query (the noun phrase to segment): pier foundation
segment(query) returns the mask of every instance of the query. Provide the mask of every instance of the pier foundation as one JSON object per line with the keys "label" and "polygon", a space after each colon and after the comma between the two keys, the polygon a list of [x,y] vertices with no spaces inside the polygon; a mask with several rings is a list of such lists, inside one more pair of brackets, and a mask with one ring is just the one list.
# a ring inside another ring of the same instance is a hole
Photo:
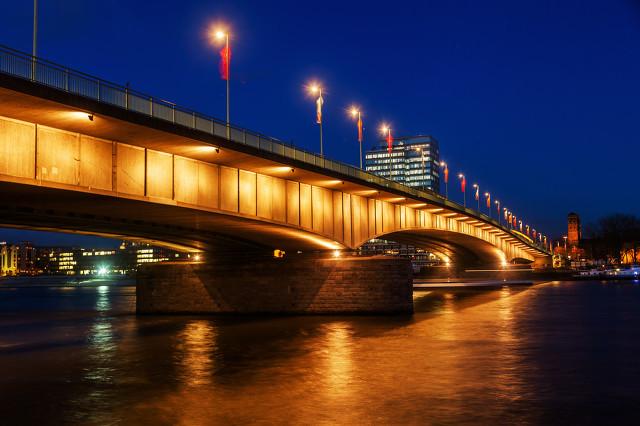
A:
{"label": "pier foundation", "polygon": [[305,314],[354,313],[388,314],[412,312],[412,274],[409,260],[385,257],[349,257],[331,258],[300,256],[291,258],[225,259],[212,260],[202,263],[164,263],[141,266],[137,278],[137,312],[141,314],[154,313],[180,314],[199,313],[243,314],[274,313]]}

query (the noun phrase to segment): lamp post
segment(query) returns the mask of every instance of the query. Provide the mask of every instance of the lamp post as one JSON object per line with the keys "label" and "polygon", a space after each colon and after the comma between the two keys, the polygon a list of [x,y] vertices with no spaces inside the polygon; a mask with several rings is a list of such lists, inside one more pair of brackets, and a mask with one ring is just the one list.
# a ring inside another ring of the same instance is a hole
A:
{"label": "lamp post", "polygon": [[359,109],[354,106],[350,111],[352,118],[357,118],[358,141],[359,143],[359,155],[360,169],[363,169],[362,145],[363,137],[363,125],[361,113]]}
{"label": "lamp post", "polygon": [[563,237],[564,241],[564,245],[565,253],[566,255],[567,249],[567,241],[568,237],[566,235],[564,236]]}
{"label": "lamp post", "polygon": [[488,210],[490,220],[492,218],[491,207],[491,195],[489,192],[485,192],[486,205]]}
{"label": "lamp post", "polygon": [[466,209],[466,179],[463,173],[459,173],[459,175],[458,176],[461,182],[461,190],[463,194],[463,205]]}
{"label": "lamp post", "polygon": [[447,164],[445,163],[447,162],[442,161],[440,164],[443,169],[444,178],[445,188],[445,199],[448,199],[448,177],[449,173]]}
{"label": "lamp post", "polygon": [[479,195],[479,191],[480,189],[479,184],[475,183],[474,182],[473,187],[476,191],[474,196],[477,202],[477,209],[478,213],[480,212],[479,203],[480,196]]}
{"label": "lamp post", "polygon": [[384,135],[386,136],[387,143],[388,147],[388,151],[389,161],[388,159],[389,167],[388,166],[389,173],[388,178],[391,179],[391,172],[392,168],[391,159],[391,155],[393,148],[392,143],[393,145],[393,140],[391,132],[391,129],[389,125],[383,123],[380,128],[380,132]]}
{"label": "lamp post", "polygon": [[319,126],[320,148],[320,156],[323,157],[323,140],[322,117],[322,108],[324,101],[322,95],[322,87],[317,84],[313,84],[308,88],[313,95],[317,94],[319,96],[316,100],[316,112],[317,116],[316,121]]}
{"label": "lamp post", "polygon": [[231,57],[229,32],[225,30],[216,30],[215,35],[216,39],[220,41],[224,41],[224,47],[221,53],[222,60],[221,71],[222,77],[226,82],[226,127],[227,139],[230,139],[230,63]]}
{"label": "lamp post", "polygon": [[497,207],[497,213],[499,225],[501,225],[501,217],[500,202],[499,200],[495,200],[495,203]]}

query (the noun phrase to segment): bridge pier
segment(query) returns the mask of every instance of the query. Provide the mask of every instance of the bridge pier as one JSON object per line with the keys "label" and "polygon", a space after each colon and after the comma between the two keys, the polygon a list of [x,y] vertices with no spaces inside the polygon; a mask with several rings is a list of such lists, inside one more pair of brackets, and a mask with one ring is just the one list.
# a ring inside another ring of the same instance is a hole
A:
{"label": "bridge pier", "polygon": [[201,263],[168,263],[145,265],[139,269],[137,279],[137,313],[142,314],[160,313],[165,314],[217,313],[230,314],[284,313],[291,314],[367,313],[409,313],[413,311],[411,266],[409,260],[385,257],[329,257],[296,255],[281,259],[264,257],[250,258],[220,258]]}

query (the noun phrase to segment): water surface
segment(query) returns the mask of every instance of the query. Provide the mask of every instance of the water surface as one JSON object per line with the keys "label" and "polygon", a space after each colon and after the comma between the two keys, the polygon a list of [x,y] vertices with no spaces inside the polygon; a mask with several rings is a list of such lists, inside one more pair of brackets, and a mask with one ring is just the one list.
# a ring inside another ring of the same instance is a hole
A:
{"label": "water surface", "polygon": [[420,292],[414,294],[416,313],[412,316],[359,317],[355,316],[269,317],[135,316],[135,288],[124,283],[88,282],[63,285],[16,286],[0,280],[0,395],[3,407],[0,424],[339,424],[634,424],[640,418],[640,287],[637,283],[563,282],[520,288]]}

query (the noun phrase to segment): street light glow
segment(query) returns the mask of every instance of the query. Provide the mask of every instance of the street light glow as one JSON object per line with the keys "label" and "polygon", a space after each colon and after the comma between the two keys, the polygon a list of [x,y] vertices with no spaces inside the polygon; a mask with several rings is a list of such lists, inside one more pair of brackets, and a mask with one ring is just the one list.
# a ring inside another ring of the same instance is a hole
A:
{"label": "street light glow", "polygon": [[358,113],[359,115],[359,110],[354,106],[350,108],[350,113],[353,118],[357,117]]}
{"label": "street light glow", "polygon": [[313,83],[308,86],[308,89],[311,94],[316,94],[320,92],[321,88],[317,83]]}
{"label": "street light glow", "polygon": [[215,35],[216,39],[221,40],[223,40],[226,36],[227,34],[223,31],[219,30],[215,32]]}
{"label": "street light glow", "polygon": [[380,127],[380,132],[384,134],[388,132],[390,129],[389,125],[385,123],[383,123]]}

